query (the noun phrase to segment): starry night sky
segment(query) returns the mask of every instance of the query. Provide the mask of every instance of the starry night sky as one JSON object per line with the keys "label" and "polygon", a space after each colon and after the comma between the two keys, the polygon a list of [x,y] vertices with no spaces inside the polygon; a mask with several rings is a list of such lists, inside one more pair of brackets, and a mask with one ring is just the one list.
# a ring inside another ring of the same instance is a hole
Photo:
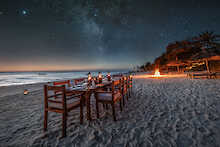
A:
{"label": "starry night sky", "polygon": [[0,71],[37,70],[69,70],[102,69],[127,69],[144,63],[148,61],[152,61],[164,52],[167,45],[172,42],[193,37],[204,31],[213,31],[218,34],[220,33],[220,0],[214,0],[203,1],[199,0],[120,0],[0,0]]}

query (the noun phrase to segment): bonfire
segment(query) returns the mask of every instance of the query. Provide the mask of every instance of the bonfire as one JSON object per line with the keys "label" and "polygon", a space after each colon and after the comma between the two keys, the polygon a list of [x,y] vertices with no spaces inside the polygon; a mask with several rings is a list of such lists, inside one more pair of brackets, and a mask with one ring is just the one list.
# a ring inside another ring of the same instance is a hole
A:
{"label": "bonfire", "polygon": [[160,77],[161,76],[159,70],[160,69],[156,69],[154,74],[153,77]]}

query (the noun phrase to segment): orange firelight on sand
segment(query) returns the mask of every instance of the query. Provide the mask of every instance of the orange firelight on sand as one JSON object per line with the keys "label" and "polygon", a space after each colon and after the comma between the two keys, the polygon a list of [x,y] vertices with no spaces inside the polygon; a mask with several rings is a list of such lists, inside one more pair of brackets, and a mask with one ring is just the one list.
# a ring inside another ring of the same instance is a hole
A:
{"label": "orange firelight on sand", "polygon": [[178,78],[183,77],[187,77],[187,75],[185,74],[164,74],[160,75],[162,74],[160,73],[158,68],[156,69],[155,70],[154,74],[144,74],[140,75],[142,74],[138,75],[135,75],[134,78],[151,78],[155,79],[168,78],[175,78],[180,77]]}

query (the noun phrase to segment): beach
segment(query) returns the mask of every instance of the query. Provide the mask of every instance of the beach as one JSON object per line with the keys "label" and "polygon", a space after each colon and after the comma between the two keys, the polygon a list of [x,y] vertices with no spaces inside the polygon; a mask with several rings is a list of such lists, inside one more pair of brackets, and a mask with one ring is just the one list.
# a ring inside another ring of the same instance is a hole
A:
{"label": "beach", "polygon": [[[61,138],[61,124],[62,120],[60,114],[53,113],[49,113],[48,130],[45,134],[43,131],[44,105],[43,90],[43,83],[27,85],[17,85],[4,87],[0,87],[0,146],[4,147],[11,146],[50,146],[54,147],[67,146],[71,146],[75,147],[82,146],[95,146],[100,147],[107,146],[120,147],[118,146],[129,147],[137,146],[150,147],[220,147],[220,79],[188,79],[184,77],[178,78],[174,77],[170,78],[134,78],[133,92],[129,100],[121,113],[118,105],[116,113],[117,121],[112,121],[111,110],[105,110],[101,109],[101,118],[90,122],[84,119],[84,123],[80,126],[79,117],[79,109],[73,111],[68,114],[67,127],[67,138]],[[95,101],[92,97],[92,117],[96,119],[95,106]],[[24,89],[28,89],[30,93],[26,95],[23,94]],[[83,111],[86,112],[86,107]]]}

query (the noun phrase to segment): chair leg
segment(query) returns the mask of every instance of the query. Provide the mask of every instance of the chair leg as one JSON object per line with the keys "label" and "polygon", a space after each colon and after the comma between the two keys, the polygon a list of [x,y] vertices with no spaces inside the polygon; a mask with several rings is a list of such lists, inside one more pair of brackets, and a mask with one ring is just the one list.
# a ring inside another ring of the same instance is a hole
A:
{"label": "chair leg", "polygon": [[116,119],[115,108],[114,103],[110,104],[112,105],[112,110],[113,120],[116,121]]}
{"label": "chair leg", "polygon": [[106,104],[106,110],[108,110],[108,104]]}
{"label": "chair leg", "polygon": [[97,104],[99,104],[97,100],[96,101],[96,108],[97,118],[99,118],[99,105]]}
{"label": "chair leg", "polygon": [[44,131],[47,131],[47,127],[48,119],[48,111],[45,110],[44,113]]}
{"label": "chair leg", "polygon": [[131,89],[129,87],[129,97],[131,97]]}
{"label": "chair leg", "polygon": [[85,96],[81,96],[83,97],[83,106],[86,106],[86,100]]}
{"label": "chair leg", "polygon": [[120,109],[122,112],[122,99],[120,99]]}
{"label": "chair leg", "polygon": [[66,116],[66,112],[65,111],[62,115],[62,137],[66,137],[66,124],[67,126],[66,122],[66,118],[67,120]]}
{"label": "chair leg", "polygon": [[125,98],[123,93],[122,98],[123,102],[123,106],[125,106]]}
{"label": "chair leg", "polygon": [[104,103],[102,104],[104,109],[106,109],[106,105]]}
{"label": "chair leg", "polygon": [[80,124],[83,124],[83,105],[85,104],[81,103],[80,106]]}

